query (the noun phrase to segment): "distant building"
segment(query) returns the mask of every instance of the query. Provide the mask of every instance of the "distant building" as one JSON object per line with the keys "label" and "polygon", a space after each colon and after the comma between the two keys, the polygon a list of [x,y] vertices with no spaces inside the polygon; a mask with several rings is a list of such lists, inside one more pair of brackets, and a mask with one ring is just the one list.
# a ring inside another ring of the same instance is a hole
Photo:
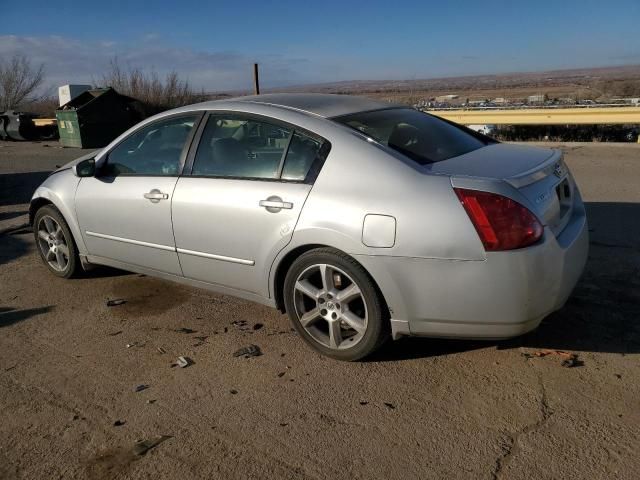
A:
{"label": "distant building", "polygon": [[508,101],[506,98],[502,97],[498,97],[493,100],[493,103],[502,105],[508,103]]}
{"label": "distant building", "polygon": [[535,94],[537,95],[532,95],[528,97],[527,101],[531,104],[532,103],[544,103],[547,99],[547,95],[545,94]]}
{"label": "distant building", "polygon": [[447,102],[455,99],[459,98],[459,95],[451,94],[446,94],[448,95],[444,95],[435,97],[435,101],[441,103]]}
{"label": "distant building", "polygon": [[640,98],[615,98],[611,101],[635,105],[640,105]]}

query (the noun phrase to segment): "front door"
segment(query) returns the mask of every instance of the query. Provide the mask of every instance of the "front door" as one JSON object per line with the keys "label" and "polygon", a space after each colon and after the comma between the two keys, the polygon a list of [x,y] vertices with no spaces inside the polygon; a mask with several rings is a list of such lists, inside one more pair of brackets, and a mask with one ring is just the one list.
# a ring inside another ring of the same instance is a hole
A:
{"label": "front door", "polygon": [[267,297],[269,270],[276,255],[290,240],[303,205],[312,187],[310,179],[322,160],[322,140],[284,125],[272,123],[268,120],[232,115],[211,115],[206,123],[193,162],[191,174],[182,176],[178,181],[173,200],[173,220],[177,251],[185,277],[242,290]]}
{"label": "front door", "polygon": [[176,275],[182,275],[175,247],[171,218],[171,201],[198,114],[169,117],[147,125],[134,132],[109,152],[105,163],[101,165],[96,177],[82,179],[76,193],[76,208],[81,231],[90,256],[99,257]]}

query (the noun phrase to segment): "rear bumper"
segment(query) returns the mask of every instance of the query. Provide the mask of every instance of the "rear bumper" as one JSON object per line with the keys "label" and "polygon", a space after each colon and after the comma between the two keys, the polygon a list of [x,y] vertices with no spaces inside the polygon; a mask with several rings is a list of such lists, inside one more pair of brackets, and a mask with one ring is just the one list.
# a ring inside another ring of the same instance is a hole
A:
{"label": "rear bumper", "polygon": [[588,255],[588,230],[584,206],[578,201],[569,222],[558,238],[546,228],[543,241],[533,247],[507,252],[488,252],[485,261],[468,261],[390,257],[357,257],[376,279],[391,310],[393,336],[412,335],[455,338],[498,339],[520,335],[537,327],[544,317],[564,305],[583,271]]}

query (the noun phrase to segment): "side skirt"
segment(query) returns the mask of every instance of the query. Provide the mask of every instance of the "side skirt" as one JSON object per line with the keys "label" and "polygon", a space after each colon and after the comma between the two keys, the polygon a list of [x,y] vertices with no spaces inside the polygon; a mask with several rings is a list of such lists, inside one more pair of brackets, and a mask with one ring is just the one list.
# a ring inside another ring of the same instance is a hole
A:
{"label": "side skirt", "polygon": [[85,270],[85,262],[89,264],[91,269],[94,265],[103,265],[131,272],[145,274],[154,277],[186,285],[240,298],[251,301],[274,308],[276,307],[274,300],[253,293],[224,286],[200,281],[170,274],[147,268],[93,255],[81,256],[82,265]]}

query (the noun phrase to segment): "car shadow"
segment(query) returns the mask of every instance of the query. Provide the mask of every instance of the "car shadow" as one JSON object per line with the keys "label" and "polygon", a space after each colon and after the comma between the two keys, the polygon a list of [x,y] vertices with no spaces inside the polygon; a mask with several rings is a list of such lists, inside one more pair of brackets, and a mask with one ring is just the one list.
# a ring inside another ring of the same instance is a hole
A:
{"label": "car shadow", "polygon": [[10,173],[0,174],[0,206],[13,205],[29,203],[34,192],[37,188],[49,175],[51,171],[37,171],[39,172],[19,173]]}
{"label": "car shadow", "polygon": [[574,291],[564,307],[546,318],[537,329],[525,335],[504,341],[468,341],[419,338],[408,338],[388,343],[368,360],[381,362],[440,356],[491,347],[502,350],[522,348],[627,354],[640,352],[640,324],[637,320],[640,316],[640,203],[590,202],[586,204],[590,235],[590,252],[585,271]]}
{"label": "car shadow", "polygon": [[36,316],[50,312],[55,307],[51,306],[44,306],[46,307],[41,307],[26,309],[16,309],[8,307],[0,307],[0,328],[9,326]]}
{"label": "car shadow", "polygon": [[0,265],[6,264],[23,256],[31,252],[31,244],[21,235],[16,233],[29,233],[22,230],[18,232],[7,233],[0,235]]}

